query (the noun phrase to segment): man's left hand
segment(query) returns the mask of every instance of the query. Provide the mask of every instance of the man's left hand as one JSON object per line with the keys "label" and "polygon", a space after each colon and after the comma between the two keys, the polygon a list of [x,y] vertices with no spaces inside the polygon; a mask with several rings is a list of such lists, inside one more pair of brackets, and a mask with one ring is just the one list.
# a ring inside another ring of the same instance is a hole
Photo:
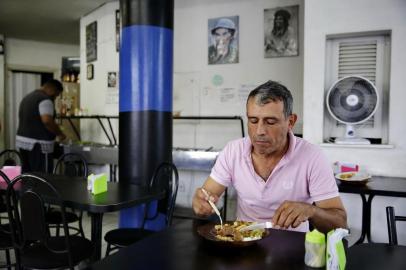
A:
{"label": "man's left hand", "polygon": [[272,221],[275,227],[285,228],[291,227],[295,228],[299,226],[302,222],[306,221],[313,216],[316,210],[314,205],[301,202],[289,201],[284,201],[275,212],[274,217],[273,215]]}

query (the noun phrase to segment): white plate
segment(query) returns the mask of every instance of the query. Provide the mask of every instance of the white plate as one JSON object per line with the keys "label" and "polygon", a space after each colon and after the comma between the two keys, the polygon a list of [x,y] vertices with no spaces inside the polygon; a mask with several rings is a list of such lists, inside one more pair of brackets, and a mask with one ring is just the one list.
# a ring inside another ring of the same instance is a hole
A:
{"label": "white plate", "polygon": [[371,175],[365,172],[343,172],[345,173],[340,173],[335,175],[336,178],[344,182],[353,183],[364,183],[368,181],[371,177]]}

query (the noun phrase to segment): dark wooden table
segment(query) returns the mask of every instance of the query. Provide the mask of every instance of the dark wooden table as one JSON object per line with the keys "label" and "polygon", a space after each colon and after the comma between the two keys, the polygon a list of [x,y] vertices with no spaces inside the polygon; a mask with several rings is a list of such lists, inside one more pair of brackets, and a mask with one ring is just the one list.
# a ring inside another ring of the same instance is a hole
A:
{"label": "dark wooden table", "polygon": [[[364,185],[344,184],[337,180],[338,187],[340,192],[347,193],[360,194],[362,201],[362,226],[361,235],[356,244],[364,243],[365,237],[368,242],[372,242],[371,237],[371,207],[372,201],[375,196],[404,197],[406,197],[406,178],[387,177],[377,176],[372,176],[371,181]],[[368,198],[365,196],[368,195]]]}
{"label": "dark wooden table", "polygon": [[235,269],[241,270],[246,269],[276,269],[280,270],[291,269],[313,269],[304,265],[304,255],[305,251],[304,246],[305,233],[277,230],[271,230],[271,235],[252,246],[240,248],[229,248],[219,247],[208,241],[201,238],[196,232],[197,226],[201,225],[202,221],[192,220],[185,220],[180,223],[165,231],[156,234],[135,244],[121,250],[114,254],[107,257],[91,266],[90,269],[98,270],[117,269],[123,270],[142,269],[182,270]]}
{"label": "dark wooden table", "polygon": [[376,243],[366,243],[364,244],[356,245],[349,248],[347,254],[347,270],[354,269],[380,270],[384,269],[397,270],[406,270],[406,246],[389,246],[388,244]]}
{"label": "dark wooden table", "polygon": [[66,206],[76,209],[87,211],[91,217],[91,239],[95,246],[95,253],[94,260],[99,260],[101,257],[102,227],[103,213],[116,211],[134,206],[154,200],[160,199],[164,197],[164,191],[151,191],[146,187],[121,183],[108,183],[108,191],[97,195],[92,195],[87,189],[87,180],[82,177],[66,177],[68,176],[37,174],[47,179],[59,192]]}

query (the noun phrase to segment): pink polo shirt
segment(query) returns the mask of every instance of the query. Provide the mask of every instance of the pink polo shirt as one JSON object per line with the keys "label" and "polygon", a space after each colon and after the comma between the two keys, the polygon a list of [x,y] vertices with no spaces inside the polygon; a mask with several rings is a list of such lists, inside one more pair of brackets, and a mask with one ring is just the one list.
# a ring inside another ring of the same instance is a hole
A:
{"label": "pink polo shirt", "polygon": [[[233,186],[237,193],[237,218],[241,220],[254,221],[269,221],[273,216],[276,209],[286,200],[306,202],[310,204],[314,202],[333,198],[339,196],[338,190],[331,166],[319,147],[316,146],[300,138],[296,137],[290,131],[289,136],[289,149],[276,166],[266,182],[255,172],[252,161],[251,154],[252,145],[249,137],[247,137],[229,142],[219,155],[215,164],[211,172],[210,177],[220,184],[226,186]],[[304,231],[308,231],[308,222],[304,222],[297,228],[291,230]]]}

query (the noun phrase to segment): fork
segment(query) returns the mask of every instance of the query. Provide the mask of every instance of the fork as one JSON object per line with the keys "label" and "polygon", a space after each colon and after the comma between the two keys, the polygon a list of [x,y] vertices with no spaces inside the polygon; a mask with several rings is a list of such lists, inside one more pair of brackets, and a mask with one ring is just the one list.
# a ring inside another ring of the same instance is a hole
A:
{"label": "fork", "polygon": [[204,193],[207,198],[207,200],[210,205],[220,220],[221,225],[221,229],[223,226],[223,222],[219,211],[215,204],[210,200],[210,196],[208,192],[203,188],[201,188],[202,192]]}

